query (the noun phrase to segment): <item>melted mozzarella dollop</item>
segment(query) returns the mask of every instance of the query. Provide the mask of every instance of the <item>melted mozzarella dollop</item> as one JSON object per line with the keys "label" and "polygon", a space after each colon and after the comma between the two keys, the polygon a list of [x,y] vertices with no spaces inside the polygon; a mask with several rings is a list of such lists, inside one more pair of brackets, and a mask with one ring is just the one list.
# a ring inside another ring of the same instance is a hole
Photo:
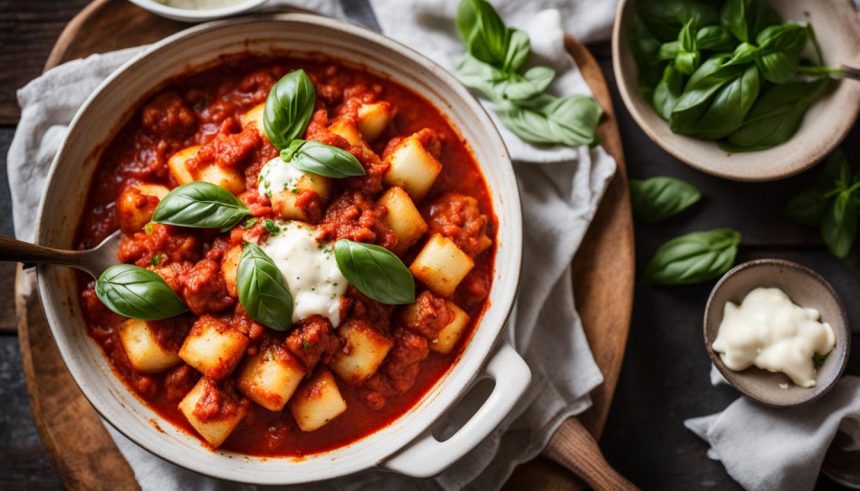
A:
{"label": "melted mozzarella dollop", "polygon": [[300,179],[305,176],[305,173],[289,163],[284,161],[278,157],[276,157],[265,164],[261,170],[258,177],[258,191],[261,196],[264,195],[271,198],[272,194],[282,191],[287,190],[294,192],[298,191],[296,187]]}
{"label": "melted mozzarella dollop", "polygon": [[828,355],[835,346],[835,337],[832,327],[827,323],[820,322],[820,314],[816,309],[799,307],[781,290],[776,288],[756,288],[747,295],[739,306],[727,301],[717,337],[712,346],[729,369],[739,371],[752,365],[774,372],[783,372],[796,384],[803,387],[812,387],[816,385],[814,355]]}
{"label": "melted mozzarella dollop", "polygon": [[260,247],[274,262],[284,276],[294,301],[292,322],[297,322],[316,314],[328,318],[333,326],[337,327],[340,322],[340,303],[348,285],[336,262],[333,243],[318,242],[315,237],[315,228],[302,222],[291,221],[289,222],[276,222],[280,231],[271,233],[267,239],[260,243]]}

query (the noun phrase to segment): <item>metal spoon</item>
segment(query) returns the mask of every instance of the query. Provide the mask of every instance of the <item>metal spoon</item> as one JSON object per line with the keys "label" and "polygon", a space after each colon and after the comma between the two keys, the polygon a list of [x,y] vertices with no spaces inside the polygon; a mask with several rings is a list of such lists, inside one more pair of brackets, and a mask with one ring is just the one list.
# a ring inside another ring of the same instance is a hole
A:
{"label": "metal spoon", "polygon": [[118,262],[117,256],[120,239],[120,231],[115,231],[94,248],[85,250],[74,251],[51,248],[20,241],[9,237],[0,236],[0,261],[8,261],[21,262],[27,264],[49,264],[69,266],[76,268],[85,272],[96,278],[109,267]]}

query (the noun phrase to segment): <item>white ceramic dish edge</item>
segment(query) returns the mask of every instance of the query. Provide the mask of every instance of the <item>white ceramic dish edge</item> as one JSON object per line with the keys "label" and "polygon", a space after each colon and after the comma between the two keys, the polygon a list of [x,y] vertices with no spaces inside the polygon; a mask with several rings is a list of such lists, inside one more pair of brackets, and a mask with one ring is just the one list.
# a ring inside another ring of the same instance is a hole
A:
{"label": "white ceramic dish edge", "polygon": [[[417,405],[392,424],[348,446],[299,459],[260,458],[204,449],[197,439],[166,423],[159,432],[151,427],[160,418],[131,393],[115,375],[99,347],[87,335],[81,318],[74,275],[67,268],[39,267],[39,287],[53,335],[74,379],[99,413],[123,434],[158,456],[186,468],[218,478],[254,484],[296,484],[338,477],[381,465],[415,477],[435,475],[472,448],[500,423],[530,382],[530,370],[513,349],[503,343],[482,374],[482,367],[493,349],[513,303],[519,276],[522,250],[522,220],[517,184],[506,148],[483,108],[450,74],[408,48],[362,28],[314,15],[285,14],[214,22],[190,28],[153,45],[114,73],[93,93],[75,117],[51,169],[39,212],[36,243],[69,248],[95,164],[94,143],[108,140],[127,115],[118,113],[109,101],[137,101],[169,79],[201,64],[205,65],[221,55],[251,51],[259,54],[274,51],[317,52],[340,59],[355,58],[373,71],[386,74],[423,95],[443,111],[471,145],[491,189],[494,208],[499,218],[498,247],[489,306],[460,359]],[[489,377],[496,380],[494,391],[477,413],[456,435],[438,443],[427,430],[476,380]],[[78,167],[68,162],[84,162]]]}
{"label": "white ceramic dish edge", "polygon": [[236,15],[249,12],[264,4],[268,0],[246,0],[241,3],[224,7],[211,9],[188,9],[173,7],[160,3],[154,0],[128,0],[137,6],[154,14],[170,19],[178,21],[191,23],[196,22],[203,22],[218,19],[225,18]]}

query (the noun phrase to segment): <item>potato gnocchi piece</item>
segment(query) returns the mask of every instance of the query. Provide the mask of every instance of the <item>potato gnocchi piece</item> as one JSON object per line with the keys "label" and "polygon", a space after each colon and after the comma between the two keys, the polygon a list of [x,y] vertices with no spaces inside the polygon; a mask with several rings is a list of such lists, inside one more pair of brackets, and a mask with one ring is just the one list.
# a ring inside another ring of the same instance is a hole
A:
{"label": "potato gnocchi piece", "polygon": [[117,219],[122,230],[127,233],[131,233],[141,230],[150,221],[158,202],[168,194],[169,190],[165,185],[139,183],[128,186],[123,190],[117,199],[116,208]]}
{"label": "potato gnocchi piece", "polygon": [[454,319],[439,331],[436,337],[429,344],[430,349],[441,354],[448,354],[453,351],[462,335],[469,323],[470,318],[469,315],[453,302],[447,301],[447,305],[454,313]]}
{"label": "potato gnocchi piece", "polygon": [[325,370],[320,372],[313,378],[299,387],[290,402],[291,411],[300,429],[306,432],[317,430],[347,410],[347,405],[338,388],[335,380],[331,372]]}
{"label": "potato gnocchi piece", "polygon": [[233,245],[224,255],[221,264],[221,268],[227,290],[232,297],[238,297],[237,280],[238,267],[242,252],[242,245]]}
{"label": "potato gnocchi piece", "polygon": [[196,156],[200,149],[201,145],[195,145],[180,150],[172,155],[168,160],[168,169],[178,185],[182,185],[197,181],[207,182],[221,186],[235,194],[239,194],[245,190],[244,176],[239,172],[233,169],[226,169],[213,163],[193,172],[189,165],[191,160]]}
{"label": "potato gnocchi piece", "polygon": [[265,104],[265,102],[257,105],[241,115],[239,119],[243,130],[247,128],[250,125],[254,125],[261,137],[268,141],[268,138],[266,134],[263,121]]}
{"label": "potato gnocchi piece", "polygon": [[331,369],[340,377],[353,385],[359,386],[376,372],[393,345],[393,341],[367,323],[360,321],[353,321],[342,326],[339,330],[339,334],[345,341],[345,347],[335,356],[330,365]]}
{"label": "potato gnocchi piece", "polygon": [[354,121],[344,118],[337,118],[328,128],[329,131],[347,140],[352,146],[361,146],[369,149],[369,146],[367,142]]}
{"label": "potato gnocchi piece", "polygon": [[424,146],[418,137],[413,134],[398,144],[385,160],[390,166],[383,178],[383,182],[390,186],[398,186],[406,190],[415,201],[420,201],[429,192],[442,170],[442,165]]}
{"label": "potato gnocchi piece", "polygon": [[136,319],[127,319],[121,323],[118,329],[118,334],[123,347],[133,368],[139,372],[148,373],[157,373],[177,365],[181,360],[177,353],[164,348],[158,342],[154,330],[147,321]]}
{"label": "potato gnocchi piece", "polygon": [[[203,376],[187,395],[183,398],[178,407],[191,425],[205,441],[215,448],[219,447],[228,437],[247,413],[248,409],[247,401],[243,404],[235,399],[235,394],[229,394],[209,379]],[[204,404],[210,404],[214,402],[221,405],[222,410],[227,403],[233,411],[226,414],[216,414],[201,418],[201,413],[208,411]]]}
{"label": "potato gnocchi piece", "polygon": [[249,341],[245,335],[212,316],[202,315],[194,324],[189,334],[185,339],[179,353],[180,358],[206,376],[217,381],[222,379],[231,373],[241,359]]}
{"label": "potato gnocchi piece", "polygon": [[364,138],[368,141],[375,141],[388,125],[393,117],[393,107],[388,101],[380,101],[380,102],[365,104],[359,107],[357,115],[357,125],[358,129]]}
{"label": "potato gnocchi piece", "polygon": [[258,190],[259,194],[267,196],[271,202],[273,210],[283,219],[294,220],[311,221],[302,204],[307,198],[306,193],[313,191],[322,203],[328,198],[331,186],[330,179],[322,176],[304,172],[291,164],[276,157],[267,163],[260,172]]}
{"label": "potato gnocchi piece", "polygon": [[305,375],[303,365],[284,348],[269,347],[247,360],[238,378],[239,389],[250,399],[270,411],[279,411],[283,409],[287,402],[294,393]]}
{"label": "potato gnocchi piece", "polygon": [[385,218],[386,223],[395,233],[398,239],[394,252],[403,253],[423,236],[428,231],[428,226],[406,191],[396,186],[388,189],[377,202],[386,208],[388,212]]}
{"label": "potato gnocchi piece", "polygon": [[474,260],[464,252],[450,239],[438,233],[431,236],[410,266],[410,270],[415,277],[421,281],[436,294],[442,297],[450,297],[462,280],[474,266]]}

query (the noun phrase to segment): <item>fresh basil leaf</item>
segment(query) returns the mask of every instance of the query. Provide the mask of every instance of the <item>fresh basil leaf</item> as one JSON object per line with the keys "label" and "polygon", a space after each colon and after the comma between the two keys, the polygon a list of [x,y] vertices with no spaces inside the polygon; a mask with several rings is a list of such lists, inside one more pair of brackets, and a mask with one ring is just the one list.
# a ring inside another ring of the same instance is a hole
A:
{"label": "fresh basil leaf", "polygon": [[[663,71],[662,64],[658,56],[662,48],[660,42],[650,31],[638,14],[634,14],[630,20],[628,39],[629,44],[638,68],[638,82],[640,90],[649,100],[650,94],[661,78]],[[676,45],[675,50],[666,60],[674,59],[677,49]],[[672,42],[677,44],[677,40]]]}
{"label": "fresh basil leaf", "polygon": [[787,217],[805,226],[816,226],[820,225],[828,208],[830,200],[827,196],[825,191],[820,189],[809,189],[795,196],[789,203],[785,211]]}
{"label": "fresh basil leaf", "polygon": [[365,169],[354,155],[345,150],[315,141],[307,141],[296,139],[287,148],[281,151],[281,159],[289,163],[302,171],[330,178],[341,178],[366,175]]}
{"label": "fresh basil leaf", "polygon": [[782,24],[769,27],[760,32],[756,39],[762,54],[757,63],[765,79],[773,83],[780,84],[792,82],[796,77],[801,55],[808,41],[808,32],[805,27],[795,24]]}
{"label": "fresh basil leaf", "polygon": [[673,61],[678,55],[681,51],[681,47],[679,41],[674,41],[670,42],[661,44],[659,50],[657,54],[657,59],[661,61]]}
{"label": "fresh basil leaf", "polygon": [[304,71],[300,69],[289,73],[274,84],[267,97],[264,109],[263,120],[264,129],[268,138],[273,145],[279,149],[285,149],[292,140],[303,136],[314,111],[316,96],[314,87],[310,79]]}
{"label": "fresh basil leaf", "polygon": [[521,76],[513,74],[509,80],[505,82],[502,88],[501,96],[507,99],[515,101],[523,101],[535,98],[544,92],[552,81],[555,75],[554,70],[546,67],[538,66],[530,69]]}
{"label": "fresh basil leaf", "polygon": [[384,304],[395,305],[413,303],[415,296],[414,278],[408,269],[398,257],[386,249],[375,245],[340,239],[335,244],[335,258],[341,272],[351,285],[370,298]]}
{"label": "fresh basil leaf", "polygon": [[815,82],[795,82],[773,86],[763,91],[761,95],[750,110],[742,125],[727,137],[727,144],[720,144],[724,149],[732,151],[754,151],[763,150],[784,143],[794,135],[799,127],[808,108],[828,91],[832,84],[831,79],[823,79]]}
{"label": "fresh basil leaf", "polygon": [[858,209],[860,202],[855,189],[847,189],[839,192],[833,200],[824,215],[821,225],[821,236],[828,248],[836,257],[843,258],[847,257],[855,243],[858,227]]}
{"label": "fresh basil leaf", "polygon": [[654,90],[652,102],[656,112],[665,120],[669,120],[676,101],[682,95],[684,88],[684,77],[682,73],[675,68],[674,64],[670,64],[665,67],[663,77],[660,82]]}
{"label": "fresh basil leaf", "polygon": [[671,240],[660,246],[655,255],[646,267],[645,278],[649,283],[667,285],[685,285],[699,283],[716,278],[728,271],[734,263],[741,237],[737,231],[725,228],[691,233]]}
{"label": "fresh basil leaf", "polygon": [[716,3],[710,0],[663,0],[661,1],[647,1],[637,2],[637,13],[657,38],[663,41],[671,41],[677,39],[679,32],[685,23],[694,18],[699,26],[718,24],[720,18],[719,7]]}
{"label": "fresh basil leaf", "polygon": [[466,46],[469,53],[479,60],[499,68],[503,67],[506,61],[512,32],[505,25],[492,6],[484,0],[461,0],[457,9],[455,21],[460,36]]}
{"label": "fresh basil leaf", "polygon": [[510,36],[504,62],[502,66],[502,70],[513,73],[519,71],[528,59],[530,48],[530,40],[528,36],[525,32],[515,29],[510,29]]}
{"label": "fresh basil leaf", "polygon": [[287,330],[291,327],[293,308],[293,299],[286,282],[281,272],[270,257],[257,245],[246,243],[244,247],[240,258],[236,280],[239,300],[249,316],[256,321],[272,329],[282,331]]}
{"label": "fresh basil leaf", "polygon": [[100,301],[113,312],[126,317],[144,320],[160,320],[178,315],[188,310],[178,296],[157,273],[137,266],[126,264],[118,264],[110,267],[101,274],[96,283],[95,292]]}
{"label": "fresh basil leaf", "polygon": [[537,108],[525,107],[509,103],[497,104],[496,111],[502,122],[518,136],[528,142],[538,144],[561,144],[573,147],[583,145],[592,145],[597,143],[596,129],[602,114],[602,108],[590,97],[575,95],[562,98],[546,97],[547,102]]}
{"label": "fresh basil leaf", "polygon": [[699,65],[700,59],[700,54],[697,46],[696,35],[696,18],[691,18],[685,23],[680,32],[678,40],[679,50],[674,60],[675,67],[680,72],[686,75],[691,75]]}
{"label": "fresh basil leaf", "polygon": [[152,221],[158,223],[193,228],[203,228],[227,230],[249,215],[250,211],[231,192],[220,186],[208,182],[198,181],[175,188],[160,201],[153,214]]}
{"label": "fresh basil leaf", "polygon": [[674,132],[708,140],[717,140],[730,134],[741,126],[759,94],[760,82],[758,69],[754,65],[742,66],[725,63],[726,57],[718,56],[706,61],[691,77],[683,93],[676,102],[669,120],[671,128]]}
{"label": "fresh basil leaf", "polygon": [[723,7],[721,14],[722,25],[726,27],[738,40],[745,42],[752,42],[757,34],[767,26],[775,22],[776,18],[765,0],[727,0]]}
{"label": "fresh basil leaf", "polygon": [[457,67],[457,75],[459,80],[467,87],[482,97],[492,100],[498,97],[497,93],[497,86],[508,79],[508,75],[503,73],[494,67],[483,62],[475,58],[467,53],[460,61]]}
{"label": "fresh basil leaf", "polygon": [[730,32],[724,26],[712,25],[703,27],[697,31],[696,38],[698,49],[702,51],[729,52],[733,50],[737,44],[737,42]]}
{"label": "fresh basil leaf", "polygon": [[700,200],[701,194],[696,187],[684,181],[669,177],[653,177],[645,180],[630,179],[629,183],[633,213],[637,219],[646,223],[655,223],[680,213]]}

